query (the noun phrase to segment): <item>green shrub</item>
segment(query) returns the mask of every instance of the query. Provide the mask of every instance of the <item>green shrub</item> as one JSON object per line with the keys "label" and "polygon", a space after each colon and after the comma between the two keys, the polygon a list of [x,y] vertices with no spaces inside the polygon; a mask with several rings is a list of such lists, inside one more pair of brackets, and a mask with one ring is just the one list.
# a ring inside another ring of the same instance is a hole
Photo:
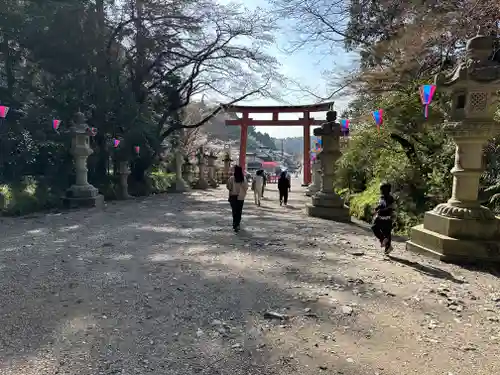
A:
{"label": "green shrub", "polygon": [[[350,209],[351,215],[359,219],[367,222],[371,222],[373,218],[373,210],[377,205],[379,200],[380,194],[379,188],[380,180],[375,180],[370,182],[368,188],[363,192],[351,195],[350,200]],[[394,232],[399,234],[408,235],[411,228],[412,227],[422,222],[423,213],[415,213],[415,209],[410,202],[402,201],[395,195],[396,203],[396,219],[394,223]]]}
{"label": "green shrub", "polygon": [[175,173],[169,173],[162,171],[153,171],[149,176],[151,192],[154,193],[163,193],[167,191],[172,185],[175,180]]}
{"label": "green shrub", "polygon": [[0,186],[0,210],[3,215],[16,216],[23,215],[47,209],[59,207],[61,203],[59,192],[53,190],[46,185],[28,177],[25,181],[20,183]]}
{"label": "green shrub", "polygon": [[8,185],[0,185],[0,209],[2,212],[11,204],[12,198],[12,191]]}
{"label": "green shrub", "polygon": [[116,176],[111,174],[109,174],[106,179],[95,186],[99,189],[99,193],[103,195],[106,201],[112,200],[116,200],[118,197],[118,193],[120,181],[120,176]]}
{"label": "green shrub", "polygon": [[410,211],[402,209],[397,211],[397,215],[396,220],[394,224],[394,231],[395,233],[409,236],[412,227],[416,225],[421,224],[423,219],[423,213],[420,214],[416,214]]}
{"label": "green shrub", "polygon": [[147,175],[143,181],[137,181],[132,178],[132,174],[129,178],[129,194],[136,196],[146,196],[151,194],[155,194],[167,192],[172,185],[175,180],[175,174],[166,172],[159,170],[155,170]]}
{"label": "green shrub", "polygon": [[373,210],[376,206],[378,202],[380,195],[380,189],[379,191],[380,182],[379,180],[371,181],[366,190],[359,193],[351,194],[349,204],[351,215],[361,220],[367,221],[371,221],[373,214]]}

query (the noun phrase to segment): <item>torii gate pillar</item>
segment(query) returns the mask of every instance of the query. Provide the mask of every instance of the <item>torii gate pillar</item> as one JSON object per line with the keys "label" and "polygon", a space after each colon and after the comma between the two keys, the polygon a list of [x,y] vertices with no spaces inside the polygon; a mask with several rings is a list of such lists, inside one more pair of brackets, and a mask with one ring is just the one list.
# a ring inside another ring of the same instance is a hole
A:
{"label": "torii gate pillar", "polygon": [[302,186],[307,186],[311,184],[312,177],[311,174],[311,166],[310,143],[310,127],[312,123],[311,118],[309,112],[304,112],[304,118],[299,120],[304,120],[303,131],[303,164],[303,182]]}

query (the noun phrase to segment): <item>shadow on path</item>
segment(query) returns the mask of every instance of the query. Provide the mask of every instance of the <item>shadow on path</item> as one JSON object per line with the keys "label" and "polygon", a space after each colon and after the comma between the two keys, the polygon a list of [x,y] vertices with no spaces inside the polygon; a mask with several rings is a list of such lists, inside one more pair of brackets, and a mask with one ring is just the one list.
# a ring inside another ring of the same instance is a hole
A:
{"label": "shadow on path", "polygon": [[456,278],[449,272],[437,267],[435,267],[428,265],[424,265],[418,262],[415,262],[402,258],[391,255],[389,255],[388,258],[396,262],[401,264],[412,268],[424,274],[435,278],[444,279],[452,282],[458,284],[463,284],[464,281]]}
{"label": "shadow on path", "polygon": [[[0,367],[4,375],[44,375],[60,373],[75,375],[116,374],[190,375],[195,374],[218,375],[270,375],[317,374],[319,364],[328,363],[329,370],[348,375],[360,375],[375,372],[370,363],[348,364],[342,357],[329,355],[319,348],[308,356],[297,355],[297,347],[275,338],[283,331],[282,322],[264,321],[263,311],[287,309],[287,313],[301,317],[304,306],[296,297],[299,289],[290,288],[290,283],[338,284],[350,291],[352,283],[340,276],[322,278],[307,271],[312,259],[281,245],[293,246],[307,240],[297,229],[298,222],[304,224],[304,218],[288,221],[277,212],[264,216],[258,207],[248,207],[244,220],[249,230],[239,236],[231,232],[229,204],[208,191],[204,196],[184,195],[160,196],[108,205],[105,211],[77,211],[10,222],[12,226],[1,228],[5,238],[0,245],[0,289],[1,293],[0,336]],[[278,279],[280,267],[273,269],[236,259],[229,265],[218,260],[224,253],[236,253],[263,257],[270,263],[291,267],[286,262],[294,262],[290,272]],[[317,304],[316,309],[330,329],[356,321],[356,316],[346,317],[331,313],[331,308]],[[372,329],[365,323],[359,323],[357,332]],[[317,328],[313,320],[302,324]],[[227,325],[213,324],[215,320]],[[216,200],[206,200],[212,195]]]}

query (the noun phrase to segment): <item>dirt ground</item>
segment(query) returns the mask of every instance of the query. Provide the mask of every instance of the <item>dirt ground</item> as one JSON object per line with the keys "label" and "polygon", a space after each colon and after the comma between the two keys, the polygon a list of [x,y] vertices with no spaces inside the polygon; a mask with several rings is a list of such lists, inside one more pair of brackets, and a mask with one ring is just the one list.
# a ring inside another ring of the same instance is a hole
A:
{"label": "dirt ground", "polygon": [[13,219],[2,218],[0,229],[0,375],[106,374],[307,375],[313,374],[379,375],[491,375],[500,373],[500,311],[499,274],[494,270],[473,270],[445,264],[406,252],[403,242],[396,243],[392,258],[386,260],[365,226],[357,224],[342,224],[305,217],[303,191],[295,179],[289,207],[278,207],[276,191],[268,191],[262,207],[256,207],[250,198],[245,202],[242,231],[235,235],[231,229],[225,188],[181,195],[170,194],[108,204],[104,210],[75,211]]}

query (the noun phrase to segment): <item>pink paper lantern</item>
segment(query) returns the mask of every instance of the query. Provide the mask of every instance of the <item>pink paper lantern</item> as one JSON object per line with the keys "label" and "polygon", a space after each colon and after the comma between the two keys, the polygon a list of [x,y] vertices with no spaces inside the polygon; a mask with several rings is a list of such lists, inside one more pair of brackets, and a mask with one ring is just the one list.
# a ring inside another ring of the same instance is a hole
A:
{"label": "pink paper lantern", "polygon": [[55,119],[53,119],[52,122],[52,126],[55,131],[57,131],[59,129],[61,122],[61,120]]}
{"label": "pink paper lantern", "polygon": [[10,108],[6,106],[0,106],[0,118],[5,119],[8,113]]}

